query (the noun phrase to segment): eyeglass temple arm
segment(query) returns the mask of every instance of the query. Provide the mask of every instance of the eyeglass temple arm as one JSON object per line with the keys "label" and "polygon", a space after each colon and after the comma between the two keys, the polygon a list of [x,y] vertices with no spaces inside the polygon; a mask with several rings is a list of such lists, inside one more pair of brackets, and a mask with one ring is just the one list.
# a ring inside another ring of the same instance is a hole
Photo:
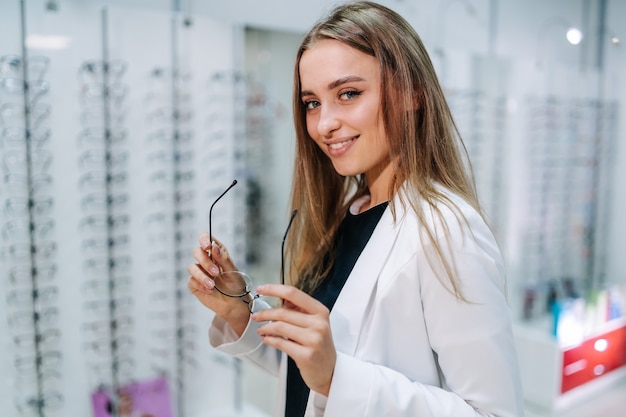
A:
{"label": "eyeglass temple arm", "polygon": [[285,277],[284,252],[284,248],[286,239],[293,222],[294,219],[298,211],[297,209],[294,209],[291,215],[291,217],[286,230],[283,237],[281,247],[281,284],[284,285],[285,281]]}
{"label": "eyeglass temple arm", "polygon": [[213,208],[218,201],[232,188],[237,184],[237,180],[233,180],[233,181],[229,187],[219,195],[215,201],[214,201],[210,207],[209,214],[209,237],[211,241],[210,243],[211,245],[208,250],[209,254],[210,257],[212,255],[210,254],[211,248],[213,242],[212,227],[212,212]]}

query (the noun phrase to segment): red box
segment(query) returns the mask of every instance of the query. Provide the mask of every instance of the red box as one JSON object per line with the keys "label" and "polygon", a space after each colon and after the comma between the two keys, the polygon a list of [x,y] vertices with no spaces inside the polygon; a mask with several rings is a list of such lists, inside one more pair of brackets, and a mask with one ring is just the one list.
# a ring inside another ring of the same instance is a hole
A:
{"label": "red box", "polygon": [[617,328],[595,336],[586,340],[579,345],[563,351],[563,361],[561,393],[564,393],[626,365],[626,325]]}

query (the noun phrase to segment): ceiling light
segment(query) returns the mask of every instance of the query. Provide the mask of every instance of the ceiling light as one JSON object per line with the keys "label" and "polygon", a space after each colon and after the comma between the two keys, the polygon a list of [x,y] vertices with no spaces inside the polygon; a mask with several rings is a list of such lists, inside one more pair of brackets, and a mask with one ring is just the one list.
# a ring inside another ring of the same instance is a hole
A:
{"label": "ceiling light", "polygon": [[71,42],[71,38],[66,36],[42,35],[35,34],[27,35],[26,41],[26,45],[29,49],[50,50],[59,50],[67,48]]}
{"label": "ceiling light", "polygon": [[583,38],[583,34],[581,30],[577,28],[573,27],[568,29],[566,33],[566,37],[569,43],[573,45],[579,45]]}

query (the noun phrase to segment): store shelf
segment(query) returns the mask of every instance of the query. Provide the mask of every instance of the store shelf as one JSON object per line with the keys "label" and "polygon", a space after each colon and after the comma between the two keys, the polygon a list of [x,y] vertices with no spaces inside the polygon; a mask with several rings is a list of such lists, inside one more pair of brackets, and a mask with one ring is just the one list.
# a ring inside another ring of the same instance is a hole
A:
{"label": "store shelf", "polygon": [[516,326],[515,333],[518,350],[525,400],[529,407],[541,415],[560,415],[567,412],[576,406],[625,383],[626,379],[626,320],[620,319],[606,323],[591,334],[587,335],[582,342],[576,345],[562,346],[545,330],[545,326],[521,325]]}

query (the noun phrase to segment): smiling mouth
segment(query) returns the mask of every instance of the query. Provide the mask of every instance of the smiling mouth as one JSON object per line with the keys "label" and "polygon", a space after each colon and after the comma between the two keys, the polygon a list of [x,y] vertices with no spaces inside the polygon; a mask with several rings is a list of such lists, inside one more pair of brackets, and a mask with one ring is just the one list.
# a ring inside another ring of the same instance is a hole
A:
{"label": "smiling mouth", "polygon": [[329,144],[328,147],[332,150],[337,150],[342,148],[354,141],[357,138],[352,138],[341,142]]}

